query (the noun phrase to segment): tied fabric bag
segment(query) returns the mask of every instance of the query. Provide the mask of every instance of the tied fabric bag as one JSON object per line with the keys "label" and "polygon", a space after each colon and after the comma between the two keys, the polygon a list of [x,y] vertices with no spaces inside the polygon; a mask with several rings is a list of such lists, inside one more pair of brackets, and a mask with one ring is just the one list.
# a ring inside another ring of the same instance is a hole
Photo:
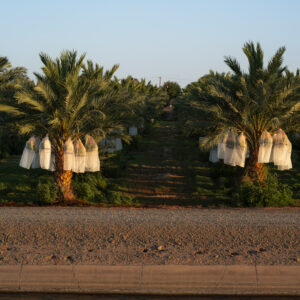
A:
{"label": "tied fabric bag", "polygon": [[137,127],[133,126],[132,125],[129,129],[129,134],[130,136],[134,136],[138,134],[138,130]]}
{"label": "tied fabric bag", "polygon": [[211,161],[213,163],[217,163],[219,160],[217,151],[217,147],[213,147],[210,151],[209,157],[209,161]]}
{"label": "tied fabric bag", "polygon": [[245,165],[245,161],[247,153],[247,147],[246,138],[244,134],[245,133],[242,133],[236,137],[234,149],[232,153],[232,156],[230,160],[232,164],[232,165],[236,165],[242,167],[242,169]]}
{"label": "tied fabric bag", "polygon": [[74,169],[75,157],[74,146],[72,141],[69,137],[65,143],[64,148],[64,170],[72,170]]}
{"label": "tied fabric bag", "polygon": [[32,168],[40,168],[40,163],[39,150],[39,146],[41,141],[40,138],[36,137],[35,139],[34,148],[35,153],[34,158],[32,164]]}
{"label": "tied fabric bag", "polygon": [[44,169],[48,170],[50,169],[51,153],[51,143],[48,137],[48,135],[46,135],[46,136],[41,142],[39,146],[39,150],[40,164],[41,168]]}
{"label": "tied fabric bag", "polygon": [[262,135],[259,141],[259,144],[258,163],[267,163],[271,162],[271,155],[273,143],[273,139],[271,135],[265,130]]}
{"label": "tied fabric bag", "polygon": [[85,172],[86,158],[86,150],[83,144],[79,138],[76,142],[75,140],[74,146],[75,158],[74,169],[73,171],[77,173],[83,173]]}
{"label": "tied fabric bag", "polygon": [[274,163],[274,150],[277,137],[277,135],[278,134],[274,133],[272,138],[273,142],[273,144],[270,157],[270,162]]}
{"label": "tied fabric bag", "polygon": [[285,166],[287,165],[287,161],[289,145],[288,143],[289,141],[286,135],[283,130],[279,129],[276,134],[276,138],[274,142],[273,151],[273,159],[274,165],[281,166]]}
{"label": "tied fabric bag", "polygon": [[56,171],[55,170],[55,156],[53,152],[51,152],[50,165],[49,169],[48,170],[52,172]]}
{"label": "tied fabric bag", "polygon": [[27,169],[30,169],[30,165],[31,166],[34,159],[35,153],[35,137],[31,137],[26,143],[25,147],[22,154],[19,166]]}
{"label": "tied fabric bag", "polygon": [[91,136],[87,135],[86,138],[85,149],[86,147],[86,160],[85,171],[92,172],[96,172],[100,170],[100,162],[98,152],[98,147],[95,141]]}
{"label": "tied fabric bag", "polygon": [[225,135],[220,142],[217,147],[217,154],[219,159],[224,159],[225,155],[226,142],[228,137],[228,134],[225,134]]}
{"label": "tied fabric bag", "polygon": [[100,146],[105,145],[107,147],[106,150],[109,153],[113,153],[117,151],[119,151],[123,149],[122,140],[119,138],[104,138],[106,139],[102,139],[100,143]]}
{"label": "tied fabric bag", "polygon": [[120,138],[116,138],[115,144],[116,146],[116,151],[119,151],[123,149],[122,140]]}
{"label": "tied fabric bag", "polygon": [[224,159],[224,164],[228,164],[229,165],[234,166],[236,165],[233,159],[233,155],[235,150],[236,144],[236,137],[234,133],[230,131],[227,138],[225,146]]}
{"label": "tied fabric bag", "polygon": [[288,142],[287,154],[286,158],[285,165],[280,165],[278,166],[278,170],[287,170],[292,168],[291,154],[292,152],[292,145],[290,141],[288,139],[287,144]]}
{"label": "tied fabric bag", "polygon": [[109,139],[105,139],[105,146],[107,147],[106,150],[109,153],[114,153],[116,150],[117,152],[116,147],[116,139],[114,138],[107,138]]}

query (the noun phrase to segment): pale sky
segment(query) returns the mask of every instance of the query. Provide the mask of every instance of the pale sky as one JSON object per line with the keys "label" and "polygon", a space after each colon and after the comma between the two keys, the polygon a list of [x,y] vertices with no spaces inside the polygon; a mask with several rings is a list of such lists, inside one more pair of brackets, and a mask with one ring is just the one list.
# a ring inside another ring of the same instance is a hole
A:
{"label": "pale sky", "polygon": [[230,55],[236,57],[244,68],[248,67],[241,48],[246,41],[260,42],[265,53],[266,62],[280,46],[287,46],[284,63],[293,71],[300,67],[300,40],[299,36],[300,20],[300,1],[294,0],[122,0],[0,0],[1,8],[0,28],[2,41],[0,51],[0,56],[7,56],[14,66],[23,66],[27,68],[29,76],[33,78],[33,72],[40,72],[41,63],[38,54],[42,51],[56,58],[63,49],[77,50],[80,54],[85,52],[89,58],[108,69],[117,63],[121,65],[116,75],[121,78],[131,75],[137,78],[145,78],[158,85],[158,77],[162,76],[162,81],[177,81],[182,87],[212,70],[221,72],[229,70],[224,63],[224,56]]}

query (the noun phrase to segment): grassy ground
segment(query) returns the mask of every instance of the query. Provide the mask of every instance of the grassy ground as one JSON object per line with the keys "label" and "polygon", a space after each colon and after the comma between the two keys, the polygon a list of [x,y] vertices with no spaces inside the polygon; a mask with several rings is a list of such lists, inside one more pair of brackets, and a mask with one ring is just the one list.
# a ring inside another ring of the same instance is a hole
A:
{"label": "grassy ground", "polygon": [[[135,150],[131,146],[129,151],[121,153],[117,160],[121,161],[122,169],[117,169],[119,164],[114,164],[118,174],[114,180],[119,190],[135,198],[136,203],[146,205],[198,205],[206,207],[218,207],[235,206],[236,204],[233,199],[234,190],[231,188],[237,181],[238,173],[242,171],[242,168],[228,166],[221,163],[213,164],[208,161],[208,153],[202,153],[199,151],[196,139],[188,138],[184,137],[173,121],[160,121],[155,123],[151,130],[135,143]],[[299,159],[297,159],[298,152],[295,149],[293,153],[294,167],[291,171],[278,172],[280,181],[289,185],[293,190],[294,198],[300,202],[300,168]],[[111,159],[105,168],[111,170],[113,167]],[[273,171],[275,167],[269,166]]]}
{"label": "grassy ground", "polygon": [[36,191],[37,186],[39,178],[43,177],[46,178],[51,176],[51,173],[44,170],[38,169],[33,169],[29,170],[25,169],[19,167],[20,156],[13,156],[8,158],[0,160],[0,203],[5,203],[28,204],[35,204],[39,202]]}
{"label": "grassy ground", "polygon": [[[158,121],[144,132],[143,137],[139,136],[134,139],[133,143],[118,154],[102,162],[102,172],[108,179],[110,189],[114,192],[121,192],[134,198],[135,205],[185,205],[215,207],[235,206],[232,195],[232,189],[237,173],[242,170],[238,167],[231,167],[221,163],[213,164],[208,161],[208,153],[200,153],[196,139],[186,138],[181,134],[174,121]],[[0,161],[0,203],[6,204],[10,203],[21,204],[41,204],[36,192],[38,182],[41,177],[46,180],[51,177],[51,173],[40,169],[32,170],[23,169],[19,167],[19,156],[14,156]],[[293,150],[293,157],[294,168],[288,171],[278,172],[280,181],[286,183],[293,189],[294,196],[300,203],[300,152]],[[90,200],[85,202],[93,204]]]}

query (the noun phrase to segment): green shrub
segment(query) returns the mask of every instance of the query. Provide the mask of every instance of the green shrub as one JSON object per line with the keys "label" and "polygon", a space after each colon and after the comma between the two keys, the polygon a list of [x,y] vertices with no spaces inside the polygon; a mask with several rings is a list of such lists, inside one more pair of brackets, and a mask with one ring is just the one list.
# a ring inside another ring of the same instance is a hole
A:
{"label": "green shrub", "polygon": [[198,194],[212,194],[213,191],[202,187],[197,187],[196,190]]}
{"label": "green shrub", "polygon": [[120,205],[128,205],[132,204],[132,197],[127,196],[122,194],[122,193],[114,190],[117,189],[117,186],[110,184],[106,178],[102,176],[100,172],[92,174],[76,174],[73,179],[72,184],[74,191],[77,197],[82,200],[97,203],[109,204]]}
{"label": "green shrub", "polygon": [[228,187],[228,186],[230,183],[228,179],[229,178],[224,177],[221,177],[217,178],[216,182],[218,187],[221,188],[223,188]]}
{"label": "green shrub", "polygon": [[94,199],[95,193],[94,185],[93,187],[91,184],[84,182],[80,182],[75,185],[75,190],[76,196],[82,200],[86,201],[90,201]]}
{"label": "green shrub", "polygon": [[296,204],[292,197],[292,192],[290,188],[286,184],[282,184],[278,182],[277,175],[269,173],[265,183],[254,182],[256,183],[244,182],[242,183],[238,192],[234,196],[235,199],[238,206],[259,207],[265,207],[269,206],[273,207],[288,206]]}
{"label": "green shrub", "polygon": [[143,150],[143,148],[142,137],[139,135],[132,137],[132,142],[130,143],[129,148],[131,150],[139,150],[139,151]]}
{"label": "green shrub", "polygon": [[0,182],[0,191],[3,191],[7,189],[7,187],[5,183],[4,182]]}
{"label": "green shrub", "polygon": [[105,190],[107,188],[108,184],[108,182],[106,178],[102,176],[100,172],[98,172],[95,177],[96,177],[96,186],[101,190]]}
{"label": "green shrub", "polygon": [[94,202],[96,203],[100,203],[107,204],[107,197],[105,193],[103,192],[98,191],[95,193]]}
{"label": "green shrub", "polygon": [[51,177],[52,178],[42,179],[44,178],[40,179],[39,180],[37,187],[37,192],[38,202],[45,203],[52,203],[56,200],[58,189],[56,183],[55,183],[53,178]]}
{"label": "green shrub", "polygon": [[121,192],[115,191],[109,191],[107,195],[107,204],[124,205],[132,205],[133,203],[133,198],[127,195],[123,195]]}
{"label": "green shrub", "polygon": [[97,181],[96,177],[92,174],[86,173],[88,174],[77,174],[73,177],[72,184],[73,189],[77,197],[78,198],[85,201],[92,201],[94,198],[95,194],[97,190],[96,185],[97,185]]}

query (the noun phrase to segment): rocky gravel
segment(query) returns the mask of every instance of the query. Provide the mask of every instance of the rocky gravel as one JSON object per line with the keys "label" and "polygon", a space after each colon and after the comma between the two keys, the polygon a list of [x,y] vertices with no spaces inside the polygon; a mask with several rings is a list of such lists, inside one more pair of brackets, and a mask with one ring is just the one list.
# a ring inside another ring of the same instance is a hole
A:
{"label": "rocky gravel", "polygon": [[144,264],[250,264],[271,265],[275,264],[300,265],[300,208],[272,209],[241,209],[155,208],[89,208],[55,207],[0,207],[0,264],[131,264],[135,265]]}

